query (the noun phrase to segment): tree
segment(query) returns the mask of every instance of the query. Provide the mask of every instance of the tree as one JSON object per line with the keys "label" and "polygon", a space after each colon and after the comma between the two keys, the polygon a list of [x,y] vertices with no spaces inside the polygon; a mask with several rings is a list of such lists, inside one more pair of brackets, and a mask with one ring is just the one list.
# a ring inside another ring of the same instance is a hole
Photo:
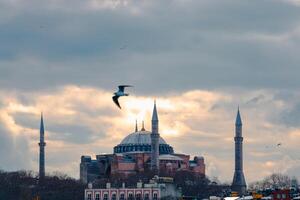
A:
{"label": "tree", "polygon": [[31,171],[27,171],[7,172],[0,171],[0,195],[1,199],[27,200],[31,200],[39,196],[41,200],[82,200],[84,197],[84,190],[85,186],[78,181],[63,174],[58,173],[53,176],[46,176],[43,185],[38,185],[37,174]]}
{"label": "tree", "polygon": [[252,183],[249,185],[249,189],[254,190],[258,190],[273,189],[290,188],[291,186],[291,179],[289,176],[282,174],[278,173],[274,173],[266,177],[261,181],[259,181]]}

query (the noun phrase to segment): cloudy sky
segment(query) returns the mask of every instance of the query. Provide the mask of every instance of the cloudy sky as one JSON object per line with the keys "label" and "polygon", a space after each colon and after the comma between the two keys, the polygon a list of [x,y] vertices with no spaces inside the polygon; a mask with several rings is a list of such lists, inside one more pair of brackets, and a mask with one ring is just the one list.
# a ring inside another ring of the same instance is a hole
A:
{"label": "cloudy sky", "polygon": [[[245,175],[248,183],[261,179],[272,172],[281,172],[300,178],[300,78],[300,0],[166,0],[162,1],[156,0],[51,0],[47,1],[31,0],[0,0],[0,170],[17,170],[21,169],[38,170],[38,144],[40,112],[44,112],[46,133],[46,172],[62,171],[73,177],[79,178],[79,164],[81,155],[94,155],[102,153],[111,153],[113,147],[134,130],[135,118],[140,122],[145,119],[146,129],[150,129],[150,118],[154,99],[157,99],[161,130],[161,134],[170,145],[178,152],[205,156],[208,175],[228,182],[232,181],[234,151],[233,147],[234,125],[237,108],[239,104],[244,125]],[[131,96],[120,100],[124,110],[118,110],[111,100],[111,95],[118,84],[131,84],[136,87],[130,89]],[[279,148],[275,146],[279,142],[283,145]]]}

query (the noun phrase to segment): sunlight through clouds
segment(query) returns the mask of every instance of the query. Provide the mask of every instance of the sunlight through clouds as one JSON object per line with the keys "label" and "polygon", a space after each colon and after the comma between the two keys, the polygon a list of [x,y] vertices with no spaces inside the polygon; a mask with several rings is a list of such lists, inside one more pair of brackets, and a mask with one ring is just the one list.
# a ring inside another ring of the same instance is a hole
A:
{"label": "sunlight through clouds", "polygon": [[[121,110],[112,103],[112,92],[100,88],[84,87],[69,85],[47,92],[23,93],[19,95],[7,92],[2,97],[0,113],[0,127],[5,127],[10,137],[17,139],[21,138],[29,147],[28,152],[31,156],[30,166],[23,166],[37,169],[37,162],[39,123],[41,110],[44,114],[47,146],[46,150],[48,171],[55,171],[60,170],[73,176],[78,177],[79,172],[77,167],[73,168],[68,164],[75,166],[79,161],[81,155],[95,155],[105,153],[111,153],[114,146],[120,143],[123,138],[134,131],[136,119],[140,130],[142,122],[144,120],[146,130],[151,130],[151,117],[154,101],[156,100],[160,123],[160,132],[163,138],[174,147],[175,151],[195,155],[204,155],[207,166],[208,175],[214,177],[218,175],[220,179],[228,181],[232,178],[233,162],[233,149],[234,125],[237,103],[233,97],[235,92],[224,92],[197,90],[188,91],[159,97],[134,95],[120,98]],[[285,171],[291,170],[299,165],[296,158],[287,157],[291,149],[297,148],[297,142],[298,130],[291,130],[283,125],[277,124],[273,117],[281,114],[281,109],[285,108],[287,103],[282,100],[274,100],[275,93],[268,91],[252,91],[241,94],[244,100],[240,103],[242,118],[244,123],[245,151],[245,172],[249,181],[254,180],[258,173],[253,171],[253,166],[257,165],[262,160],[269,160],[261,166],[262,170],[261,175],[280,169],[282,165],[282,158],[286,164]],[[287,132],[288,136],[283,141],[284,145],[283,149],[276,148],[277,142],[282,140],[281,131]],[[264,106],[266,111],[259,115],[255,114],[259,106]],[[266,144],[260,139],[262,135],[270,144]],[[18,151],[18,146],[12,146],[14,151]],[[279,111],[274,113],[274,108]],[[261,93],[265,93],[262,99]]]}

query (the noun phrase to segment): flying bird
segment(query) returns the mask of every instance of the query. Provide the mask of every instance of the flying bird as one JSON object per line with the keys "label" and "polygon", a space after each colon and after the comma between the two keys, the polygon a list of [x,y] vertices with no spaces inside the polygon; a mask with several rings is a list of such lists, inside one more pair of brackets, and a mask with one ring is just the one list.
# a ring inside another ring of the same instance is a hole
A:
{"label": "flying bird", "polygon": [[277,146],[278,147],[282,145],[282,143],[278,143]]}
{"label": "flying bird", "polygon": [[134,87],[130,85],[120,85],[118,86],[119,90],[116,92],[115,92],[113,97],[112,98],[115,104],[121,109],[121,107],[118,100],[119,98],[120,97],[125,96],[129,96],[129,94],[124,92],[125,88],[128,87]]}

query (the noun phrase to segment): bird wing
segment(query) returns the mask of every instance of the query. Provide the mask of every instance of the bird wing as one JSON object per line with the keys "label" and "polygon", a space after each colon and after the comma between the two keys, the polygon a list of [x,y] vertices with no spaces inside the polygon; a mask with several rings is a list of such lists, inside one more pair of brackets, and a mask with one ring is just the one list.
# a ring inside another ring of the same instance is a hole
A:
{"label": "bird wing", "polygon": [[119,92],[124,92],[125,87],[134,87],[130,85],[119,85],[118,88],[119,88]]}
{"label": "bird wing", "polygon": [[112,98],[115,104],[121,109],[121,107],[118,101],[119,96],[113,96]]}

